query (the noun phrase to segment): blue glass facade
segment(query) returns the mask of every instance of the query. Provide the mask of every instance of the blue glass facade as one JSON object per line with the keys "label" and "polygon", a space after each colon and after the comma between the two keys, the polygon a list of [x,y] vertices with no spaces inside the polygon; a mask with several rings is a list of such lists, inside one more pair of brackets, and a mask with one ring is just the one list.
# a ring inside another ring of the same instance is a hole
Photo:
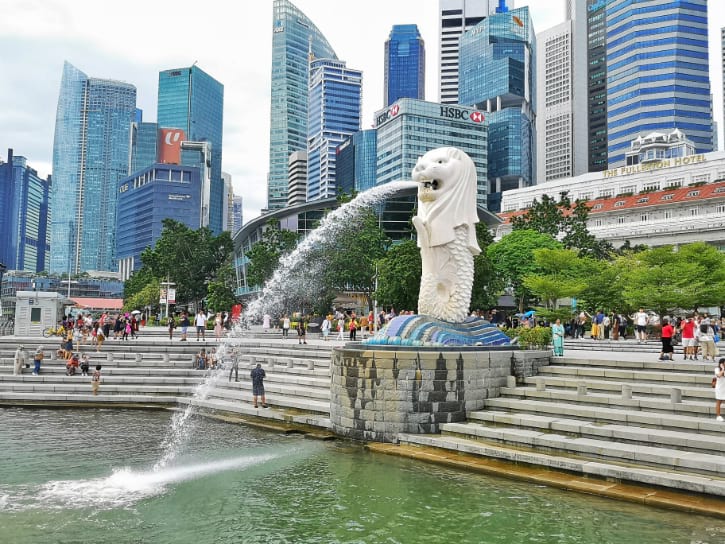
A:
{"label": "blue glass facade", "polygon": [[[211,143],[211,165],[209,226],[215,234],[220,234],[225,227],[223,223],[224,209],[224,183],[222,177],[223,111],[224,99],[224,86],[195,65],[190,67],[163,71],[159,73],[158,111],[157,118],[158,128],[174,128],[184,130],[187,141],[207,141]],[[199,151],[186,150],[182,152],[182,164],[199,168],[201,164],[201,157]]]}
{"label": "blue glass facade", "polygon": [[155,164],[157,160],[157,151],[158,123],[138,122],[133,123],[131,130],[131,144],[128,175]]}
{"label": "blue glass facade", "polygon": [[409,180],[418,158],[433,148],[448,146],[460,148],[470,156],[476,166],[478,182],[477,205],[485,209],[487,198],[488,130],[487,121],[482,112],[462,106],[444,105],[410,99],[401,99],[390,107],[376,113],[377,143],[377,166],[376,183],[381,184],[399,180]]}
{"label": "blue glass facade", "polygon": [[319,59],[337,59],[336,54],[325,38],[308,17],[288,0],[274,0],[273,8],[270,134],[270,147],[267,209],[283,208],[287,205],[288,181],[288,160],[292,152],[307,149],[308,94],[309,55]]}
{"label": "blue glass facade", "polygon": [[639,0],[611,0],[606,6],[608,168],[625,165],[625,154],[633,140],[650,133],[680,129],[695,144],[697,154],[713,151],[713,129],[707,34],[707,0],[677,0],[650,2]]}
{"label": "blue glass facade", "polygon": [[385,43],[384,107],[386,107],[401,98],[425,99],[425,45],[417,26],[413,24],[406,25],[394,25],[388,39]]}
{"label": "blue glass facade", "polygon": [[377,154],[377,132],[374,128],[360,131],[352,135],[341,144],[337,149],[336,171],[338,188],[344,193],[350,195],[353,191],[360,192],[376,186]]}
{"label": "blue glass facade", "polygon": [[488,176],[491,194],[488,204],[490,210],[497,211],[501,191],[527,186],[534,184],[535,146],[535,77],[536,39],[528,7],[523,7],[491,15],[461,36],[460,43],[459,95],[461,104],[474,105],[479,109],[485,111],[489,129],[488,138]]}
{"label": "blue glass facade", "polygon": [[118,180],[128,175],[130,128],[136,114],[136,88],[132,85],[116,81],[90,78],[66,61],[64,65],[57,109],[53,153],[53,181],[51,191],[51,250],[49,271],[53,273],[77,273],[90,270],[115,271],[116,188]]}
{"label": "blue glass facade", "polygon": [[51,179],[41,179],[35,170],[27,166],[25,157],[14,156],[11,148],[8,152],[7,162],[0,161],[0,262],[10,270],[22,270],[32,272],[45,271],[49,255],[49,246],[50,238],[48,229],[49,209],[49,202]]}
{"label": "blue glass facade", "polygon": [[117,231],[117,254],[119,269],[124,279],[141,267],[140,255],[146,247],[153,247],[163,230],[162,219],[170,218],[182,223],[195,230],[199,228],[202,202],[199,168],[180,165],[156,164],[121,180],[117,185],[118,198]]}
{"label": "blue glass facade", "polygon": [[336,196],[336,149],[348,136],[360,130],[362,79],[362,71],[347,68],[344,62],[327,59],[321,59],[310,62],[310,75],[308,108],[307,173],[307,201]]}

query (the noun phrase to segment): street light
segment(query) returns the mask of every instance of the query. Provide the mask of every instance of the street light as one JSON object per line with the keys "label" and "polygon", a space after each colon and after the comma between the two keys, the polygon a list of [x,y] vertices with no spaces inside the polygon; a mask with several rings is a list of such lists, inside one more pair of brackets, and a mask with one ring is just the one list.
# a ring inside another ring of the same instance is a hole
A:
{"label": "street light", "polygon": [[0,321],[3,317],[2,300],[2,282],[3,276],[7,269],[7,266],[2,263],[0,263]]}

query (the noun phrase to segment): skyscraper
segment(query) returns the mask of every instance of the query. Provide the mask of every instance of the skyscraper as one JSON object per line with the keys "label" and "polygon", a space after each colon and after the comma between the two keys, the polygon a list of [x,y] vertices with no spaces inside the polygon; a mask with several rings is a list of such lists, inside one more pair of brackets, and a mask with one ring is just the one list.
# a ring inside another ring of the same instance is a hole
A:
{"label": "skyscraper", "polygon": [[233,203],[232,220],[232,230],[231,228],[232,235],[236,234],[243,226],[243,196],[239,195],[234,195]]}
{"label": "skyscraper", "polygon": [[[209,226],[216,235],[223,231],[224,201],[224,184],[221,173],[222,161],[223,123],[224,86],[197,66],[193,64],[191,67],[166,70],[159,73],[158,104],[157,122],[160,129],[171,128],[184,130],[186,141],[211,142],[210,198],[209,205]],[[201,167],[202,156],[198,151],[184,150],[181,154],[181,161],[184,165]]]}
{"label": "skyscraper", "polygon": [[566,21],[537,34],[536,65],[537,70],[536,123],[537,166],[535,180],[538,183],[564,177],[570,177],[586,173],[588,164],[588,148],[581,143],[587,141],[588,124],[587,107],[588,91],[586,78],[574,76],[587,72],[587,19],[586,0],[567,3],[567,17]]}
{"label": "skyscraper", "polygon": [[606,6],[607,64],[607,96],[608,164],[609,168],[625,165],[625,153],[634,139],[656,131],[681,130],[695,145],[698,153],[713,151],[712,108],[708,57],[707,0],[692,0],[685,2],[674,0],[647,3],[647,7],[629,0],[611,0]]}
{"label": "skyscraper", "polygon": [[26,158],[14,155],[13,150],[9,148],[7,162],[0,161],[0,262],[10,270],[23,270],[31,272],[40,272],[45,270],[49,254],[49,244],[50,238],[48,230],[49,212],[49,197],[51,178],[43,179],[39,177],[36,171],[28,166]]}
{"label": "skyscraper", "polygon": [[139,121],[133,121],[131,129],[131,137],[128,176],[155,163],[157,159],[157,150],[158,124],[154,123]]}
{"label": "skyscraper", "polygon": [[305,203],[307,196],[307,168],[308,164],[306,151],[294,151],[290,156],[289,160],[288,177],[288,195],[287,206],[293,206]]}
{"label": "skyscraper", "polygon": [[490,183],[488,205],[490,211],[499,211],[501,191],[528,186],[534,183],[535,153],[535,76],[536,40],[528,6],[506,12],[494,14],[463,34],[460,41],[460,74],[459,95],[462,104],[473,106],[484,112],[488,125],[488,178]]}
{"label": "skyscraper", "polygon": [[425,45],[417,26],[413,24],[394,25],[388,39],[385,43],[384,76],[384,108],[401,98],[425,99]]}
{"label": "skyscraper", "polygon": [[360,130],[360,122],[362,103],[362,71],[347,68],[345,62],[327,59],[311,60],[310,71],[308,114],[307,166],[307,201],[336,196],[335,171],[336,148],[350,135]]}
{"label": "skyscraper", "polygon": [[[587,8],[587,68],[588,102],[587,106],[588,124],[588,171],[593,172],[606,170],[608,161],[607,110],[607,70],[606,55],[607,51],[606,38],[606,3],[599,0],[586,0]],[[577,5],[577,15],[579,15],[578,4]]]}
{"label": "skyscraper", "polygon": [[273,9],[272,65],[271,86],[270,143],[267,209],[276,209],[285,207],[287,203],[288,171],[288,160],[292,152],[307,149],[308,92],[309,58],[311,54],[315,58],[336,59],[337,56],[325,38],[309,18],[288,0],[274,0]]}
{"label": "skyscraper", "polygon": [[[721,30],[721,49],[722,71],[722,86],[723,94],[722,92],[723,104],[723,119],[722,126],[725,131],[725,26]],[[725,136],[723,136],[722,142],[725,143]]]}
{"label": "skyscraper", "polygon": [[91,78],[66,61],[62,77],[57,110],[53,151],[53,181],[51,191],[51,250],[49,271],[53,273],[77,273],[90,270],[114,271],[117,182],[127,175],[131,124],[135,117],[136,105],[136,89],[133,85],[116,81]]}
{"label": "skyscraper", "polygon": [[439,52],[439,76],[440,102],[447,104],[460,104],[458,91],[459,81],[459,40],[462,34],[482,21],[489,15],[510,9],[514,7],[514,0],[439,0],[440,21],[439,30],[440,43]]}
{"label": "skyscraper", "polygon": [[355,133],[345,140],[337,149],[336,174],[336,182],[339,190],[349,195],[354,191],[361,192],[374,187],[377,183],[377,131],[373,129],[367,129]]}

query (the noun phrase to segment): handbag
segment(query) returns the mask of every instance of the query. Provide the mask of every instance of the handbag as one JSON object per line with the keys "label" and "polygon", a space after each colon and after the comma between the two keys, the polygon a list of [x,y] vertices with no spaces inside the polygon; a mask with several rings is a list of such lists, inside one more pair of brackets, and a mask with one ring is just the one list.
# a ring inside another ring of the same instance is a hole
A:
{"label": "handbag", "polygon": [[713,340],[716,344],[717,343],[720,341],[720,337],[719,333],[715,333],[713,336]]}
{"label": "handbag", "polygon": [[718,378],[717,377],[713,377],[711,381],[711,387],[714,388],[716,387],[717,382]]}

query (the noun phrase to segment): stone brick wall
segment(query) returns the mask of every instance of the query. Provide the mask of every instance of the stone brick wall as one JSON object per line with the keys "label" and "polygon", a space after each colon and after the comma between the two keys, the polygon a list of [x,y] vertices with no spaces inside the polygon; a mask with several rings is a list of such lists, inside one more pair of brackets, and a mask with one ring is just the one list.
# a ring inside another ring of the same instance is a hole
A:
{"label": "stone brick wall", "polygon": [[467,412],[482,409],[485,399],[497,397],[511,375],[529,375],[548,360],[548,352],[540,352],[537,358],[532,353],[513,350],[487,350],[464,348],[448,350],[428,348],[366,349],[354,345],[333,350],[331,366],[331,420],[335,433],[360,440],[395,442],[398,433],[439,433],[441,423],[465,421]]}

